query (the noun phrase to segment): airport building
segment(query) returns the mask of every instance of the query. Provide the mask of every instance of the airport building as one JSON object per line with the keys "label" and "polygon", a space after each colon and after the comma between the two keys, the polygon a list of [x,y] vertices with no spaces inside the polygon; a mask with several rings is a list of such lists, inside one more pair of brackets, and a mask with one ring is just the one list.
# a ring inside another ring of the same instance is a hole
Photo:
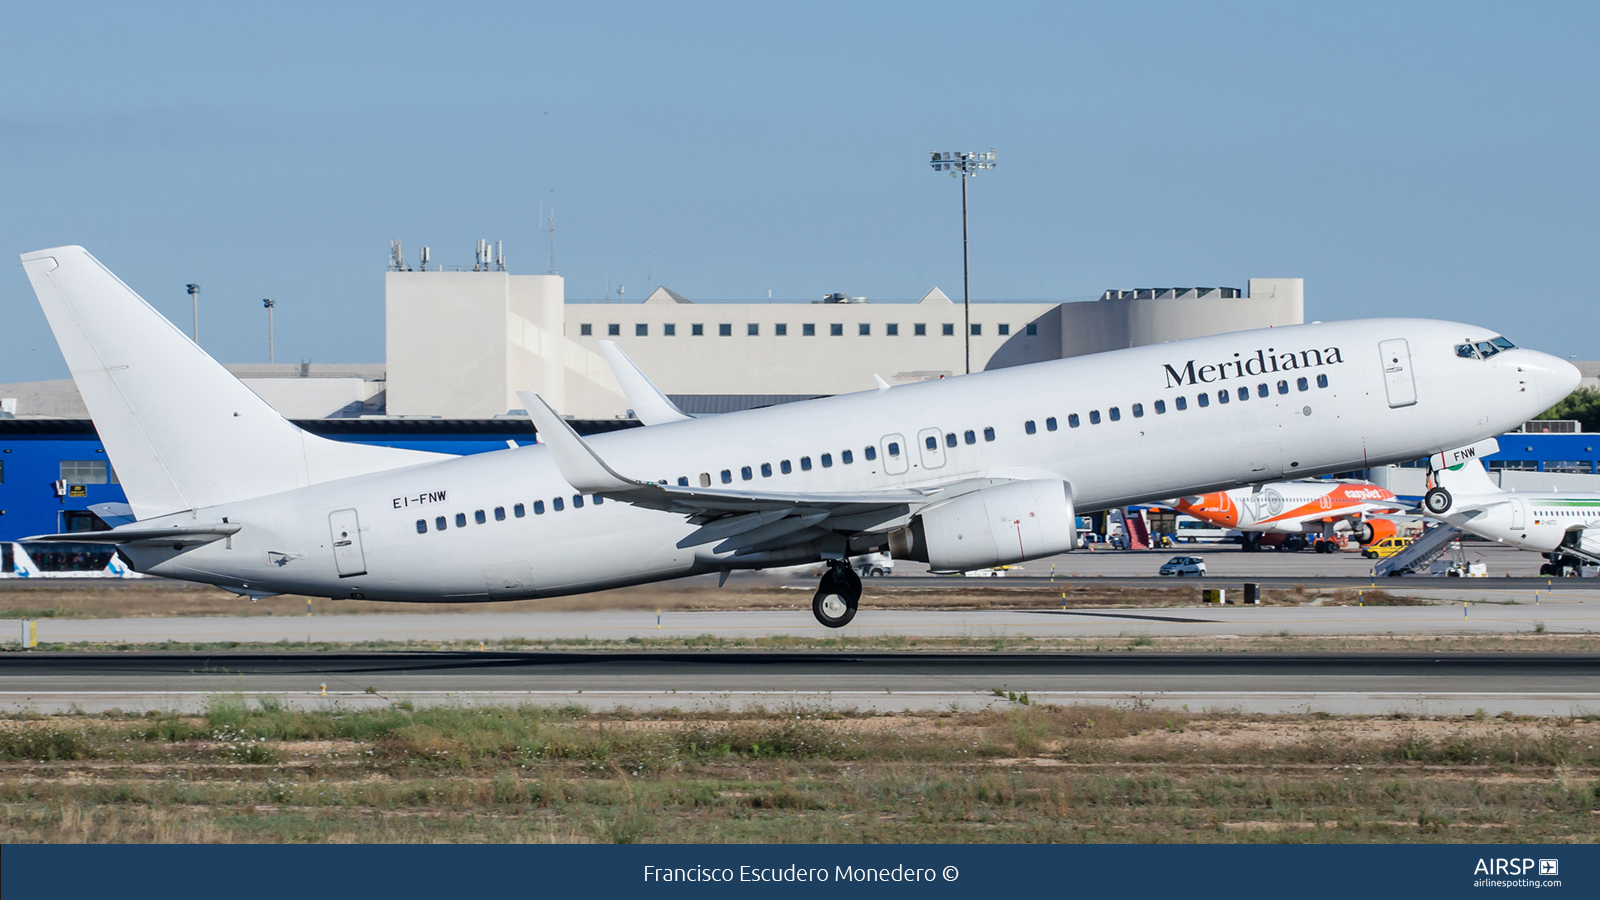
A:
{"label": "airport building", "polygon": [[[713,414],[874,388],[876,375],[891,384],[953,376],[967,370],[980,371],[1238,330],[1301,323],[1304,319],[1303,282],[1296,278],[1251,278],[1245,287],[1112,289],[1087,302],[973,302],[968,322],[961,305],[935,287],[913,300],[882,302],[837,293],[814,302],[697,302],[661,286],[640,303],[567,301],[560,275],[512,275],[483,254],[476,271],[415,271],[398,262],[386,274],[386,362],[369,364],[231,364],[226,367],[277,410],[308,430],[331,438],[461,454],[489,451],[535,439],[515,392],[534,389],[584,433],[634,426],[626,400],[599,351],[598,341],[614,340],[671,399],[691,415]],[[32,534],[106,527],[90,507],[126,500],[73,381],[0,384],[0,542]],[[1518,435],[1490,464],[1529,477],[1595,479],[1597,457],[1590,434]],[[1420,472],[1393,475],[1395,492],[1407,494]],[[1584,364],[1585,384],[1594,384],[1600,365]]]}

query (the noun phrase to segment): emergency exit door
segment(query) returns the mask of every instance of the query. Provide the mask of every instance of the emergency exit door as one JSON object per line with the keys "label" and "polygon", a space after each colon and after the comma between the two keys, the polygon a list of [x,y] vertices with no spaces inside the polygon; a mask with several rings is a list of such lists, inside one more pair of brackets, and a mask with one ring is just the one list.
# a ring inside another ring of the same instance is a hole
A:
{"label": "emergency exit door", "polygon": [[1391,408],[1395,408],[1413,405],[1417,402],[1416,392],[1409,353],[1408,344],[1405,339],[1394,339],[1380,342],[1380,352],[1388,400]]}
{"label": "emergency exit door", "polygon": [[334,556],[338,573],[341,578],[367,574],[359,529],[359,524],[356,509],[346,509],[330,513],[330,526]]}

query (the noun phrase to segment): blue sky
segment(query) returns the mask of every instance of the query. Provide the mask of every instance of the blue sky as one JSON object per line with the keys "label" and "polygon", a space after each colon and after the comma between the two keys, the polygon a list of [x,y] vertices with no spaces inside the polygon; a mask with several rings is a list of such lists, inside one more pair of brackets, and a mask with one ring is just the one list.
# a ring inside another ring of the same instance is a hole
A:
{"label": "blue sky", "polygon": [[[8,255],[65,243],[82,243],[161,310],[188,328],[187,281],[203,283],[202,344],[224,362],[265,361],[263,297],[276,296],[279,361],[382,361],[382,277],[390,238],[432,246],[436,263],[470,266],[475,239],[504,240],[512,272],[543,273],[547,248],[537,220],[541,202],[557,207],[557,261],[570,299],[599,298],[620,282],[639,300],[650,280],[696,299],[815,299],[835,289],[882,300],[915,298],[933,284],[960,298],[959,186],[926,166],[929,149],[997,149],[1000,167],[972,183],[974,299],[1084,299],[1110,287],[1243,285],[1250,276],[1304,276],[1308,318],[1417,315],[1471,320],[1558,355],[1599,359],[1593,286],[1600,239],[1600,68],[1592,64],[1600,7],[1592,3],[642,4],[389,4],[36,5],[8,10],[0,65],[0,170],[6,174],[0,245]],[[0,382],[67,375],[19,265],[0,284],[5,326]]]}

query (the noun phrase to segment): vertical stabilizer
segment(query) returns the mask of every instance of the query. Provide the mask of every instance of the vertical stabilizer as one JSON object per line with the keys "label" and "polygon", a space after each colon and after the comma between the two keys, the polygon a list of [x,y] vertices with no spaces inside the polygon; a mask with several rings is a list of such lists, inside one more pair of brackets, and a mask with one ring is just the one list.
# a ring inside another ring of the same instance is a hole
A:
{"label": "vertical stabilizer", "polygon": [[307,434],[280,416],[81,247],[71,246],[26,253],[20,258],[136,516],[140,519],[285,491],[311,484],[445,458],[438,454],[335,442]]}

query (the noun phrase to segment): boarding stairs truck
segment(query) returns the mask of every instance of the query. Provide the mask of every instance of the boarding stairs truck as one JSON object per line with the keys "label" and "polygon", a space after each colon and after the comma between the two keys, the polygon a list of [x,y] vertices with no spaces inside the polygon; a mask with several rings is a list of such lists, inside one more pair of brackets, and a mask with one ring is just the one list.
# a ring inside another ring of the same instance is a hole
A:
{"label": "boarding stairs truck", "polygon": [[1401,551],[1376,563],[1373,572],[1375,576],[1400,576],[1423,570],[1449,550],[1452,544],[1459,538],[1461,531],[1453,526],[1440,525],[1426,532]]}

